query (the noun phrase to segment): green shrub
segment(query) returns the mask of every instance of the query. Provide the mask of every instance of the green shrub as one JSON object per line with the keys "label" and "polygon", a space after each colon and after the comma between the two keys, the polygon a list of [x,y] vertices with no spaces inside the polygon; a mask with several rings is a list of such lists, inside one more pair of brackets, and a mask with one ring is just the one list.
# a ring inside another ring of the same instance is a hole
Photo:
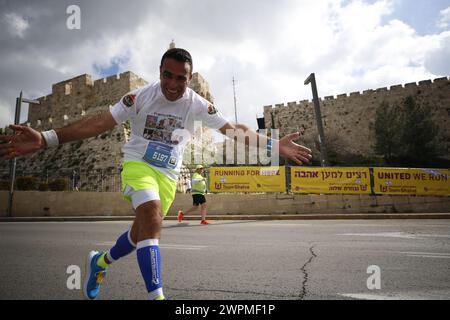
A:
{"label": "green shrub", "polygon": [[48,183],[40,183],[38,187],[38,190],[41,191],[48,191],[50,190],[49,185]]}
{"label": "green shrub", "polygon": [[64,191],[68,190],[68,183],[66,179],[58,178],[60,179],[55,179],[51,181],[50,181],[48,185],[51,191]]}
{"label": "green shrub", "polygon": [[0,190],[10,190],[10,181],[6,180],[0,180]]}
{"label": "green shrub", "polygon": [[27,176],[25,177],[18,177],[16,181],[17,189],[23,191],[37,190],[38,183],[38,179],[35,177]]}

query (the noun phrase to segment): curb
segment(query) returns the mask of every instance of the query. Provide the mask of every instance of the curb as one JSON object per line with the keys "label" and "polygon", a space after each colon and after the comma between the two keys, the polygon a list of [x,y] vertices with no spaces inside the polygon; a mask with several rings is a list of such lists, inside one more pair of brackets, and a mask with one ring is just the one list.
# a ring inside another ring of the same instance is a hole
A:
{"label": "curb", "polygon": [[[276,215],[215,215],[207,216],[207,220],[293,220],[345,220],[396,219],[450,219],[450,213],[430,213],[426,214],[404,213],[402,214],[316,214]],[[0,222],[83,222],[96,221],[100,222],[119,221],[133,221],[135,216],[78,216],[58,217],[0,217]],[[199,220],[200,216],[185,216],[183,220]],[[166,216],[165,220],[177,220],[177,216]]]}

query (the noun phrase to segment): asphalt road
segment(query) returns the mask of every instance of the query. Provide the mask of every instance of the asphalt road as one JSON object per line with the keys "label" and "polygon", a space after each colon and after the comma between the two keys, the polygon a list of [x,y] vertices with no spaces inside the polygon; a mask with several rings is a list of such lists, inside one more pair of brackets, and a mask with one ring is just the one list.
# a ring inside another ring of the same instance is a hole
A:
{"label": "asphalt road", "polygon": [[[354,220],[298,221],[214,221],[212,225],[202,227],[196,220],[179,224],[174,221],[165,221],[161,243],[164,292],[171,299],[227,300],[246,299],[256,300],[345,299],[450,299],[450,220]],[[68,289],[67,283],[77,286],[76,267],[67,273],[69,266],[79,266],[83,273],[85,258],[90,249],[106,250],[114,243],[117,236],[129,227],[129,222],[21,222],[17,223],[0,223],[0,299],[82,299],[81,289]],[[99,299],[146,299],[146,292],[135,257],[133,253],[115,263],[110,269]],[[368,289],[368,277],[375,288]],[[376,288],[378,278],[380,289]]]}

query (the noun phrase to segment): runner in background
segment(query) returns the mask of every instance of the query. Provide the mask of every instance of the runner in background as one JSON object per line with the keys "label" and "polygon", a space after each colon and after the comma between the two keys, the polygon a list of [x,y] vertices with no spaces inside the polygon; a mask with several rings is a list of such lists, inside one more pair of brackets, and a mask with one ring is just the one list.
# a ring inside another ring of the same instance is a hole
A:
{"label": "runner in background", "polygon": [[183,222],[184,216],[190,213],[196,211],[200,206],[201,216],[201,224],[206,225],[210,224],[206,219],[206,209],[207,209],[205,196],[206,192],[206,179],[204,176],[204,167],[201,165],[197,165],[195,173],[192,176],[192,190],[193,206],[185,212],[181,211],[178,212],[178,222]]}

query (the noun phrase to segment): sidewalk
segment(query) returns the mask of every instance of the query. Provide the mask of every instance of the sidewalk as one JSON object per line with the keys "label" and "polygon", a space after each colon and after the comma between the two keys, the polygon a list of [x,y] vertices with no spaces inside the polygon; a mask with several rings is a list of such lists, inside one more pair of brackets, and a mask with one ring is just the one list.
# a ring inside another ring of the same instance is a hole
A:
{"label": "sidewalk", "polygon": [[[381,214],[375,213],[364,213],[362,214],[300,214],[290,215],[286,214],[278,215],[208,215],[207,220],[353,220],[376,219],[450,219],[450,213],[385,213]],[[0,217],[0,222],[75,222],[98,221],[133,221],[135,216],[71,216],[61,217],[53,216],[51,217]],[[192,216],[185,216],[183,220],[200,220],[200,215],[194,215]],[[176,216],[171,215],[166,217],[165,220],[177,220]]]}

